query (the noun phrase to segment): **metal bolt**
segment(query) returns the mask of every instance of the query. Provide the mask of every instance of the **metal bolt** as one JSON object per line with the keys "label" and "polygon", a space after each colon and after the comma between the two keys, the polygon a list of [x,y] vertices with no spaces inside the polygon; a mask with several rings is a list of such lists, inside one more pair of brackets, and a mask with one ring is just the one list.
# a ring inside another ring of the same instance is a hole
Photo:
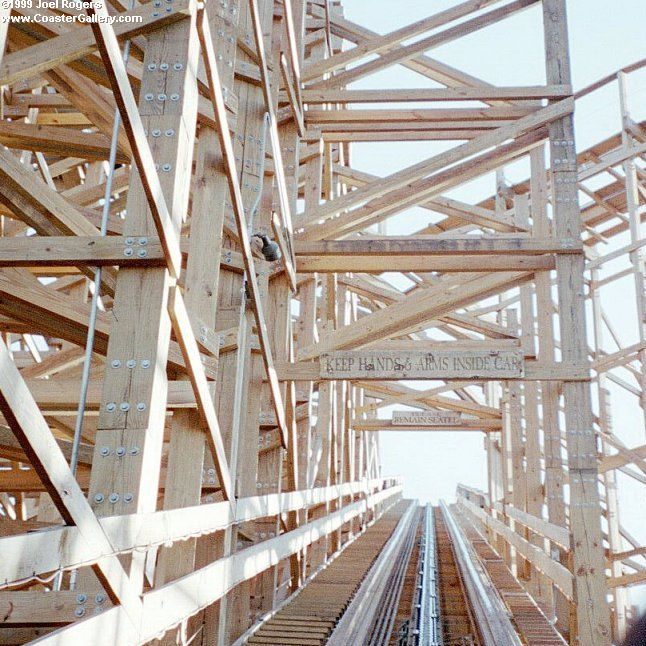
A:
{"label": "metal bolt", "polygon": [[113,504],[114,504],[119,501],[119,494],[115,493],[111,493],[109,497],[109,502]]}
{"label": "metal bolt", "polygon": [[129,257],[131,257],[132,256],[134,252],[132,248],[128,247],[124,249],[124,256]]}
{"label": "metal bolt", "polygon": [[138,242],[140,246],[144,246],[147,245],[148,241],[148,238],[143,236],[138,239]]}
{"label": "metal bolt", "polygon": [[109,412],[113,412],[116,408],[116,403],[113,402],[109,402],[106,406],[106,410]]}
{"label": "metal bolt", "polygon": [[150,361],[146,359],[145,359],[141,361],[141,367],[144,369],[146,369],[150,367]]}
{"label": "metal bolt", "polygon": [[145,249],[141,249],[139,250],[138,251],[138,257],[143,258],[147,256],[147,252]]}
{"label": "metal bolt", "polygon": [[126,366],[130,369],[134,369],[136,366],[136,360],[134,359],[129,359],[128,361],[127,359]]}
{"label": "metal bolt", "polygon": [[129,493],[128,493],[124,495],[124,502],[127,503],[131,503],[133,500],[134,499],[133,494]]}
{"label": "metal bolt", "polygon": [[159,101],[165,101],[167,97],[166,94],[162,93],[160,93],[157,98],[158,98]]}
{"label": "metal bolt", "polygon": [[170,164],[167,163],[162,166],[162,170],[165,172],[169,172],[170,171],[172,167],[171,164]]}
{"label": "metal bolt", "polygon": [[137,410],[141,412],[145,410],[146,409],[146,405],[144,402],[141,402],[137,403]]}
{"label": "metal bolt", "polygon": [[117,359],[116,359],[111,362],[111,366],[114,368],[119,368],[121,365],[121,361]]}
{"label": "metal bolt", "polygon": [[[156,68],[156,64],[154,63],[149,63],[147,67],[149,71],[154,71]],[[157,6],[157,3],[155,3],[155,6]]]}
{"label": "metal bolt", "polygon": [[169,68],[169,67],[168,63],[164,63],[160,64],[160,69],[164,71],[168,70]]}
{"label": "metal bolt", "polygon": [[85,608],[83,607],[78,607],[75,609],[75,613],[74,613],[76,617],[80,617],[84,616],[85,612]]}
{"label": "metal bolt", "polygon": [[126,452],[126,451],[125,447],[118,447],[116,451],[116,454],[120,457],[124,456]]}
{"label": "metal bolt", "polygon": [[106,598],[106,595],[103,593],[97,593],[95,596],[95,601],[97,604],[101,604],[105,602]]}
{"label": "metal bolt", "polygon": [[183,64],[178,62],[176,62],[175,64],[174,62],[173,68],[175,71],[179,71],[183,69]]}
{"label": "metal bolt", "polygon": [[135,446],[130,449],[130,454],[134,456],[139,454],[139,447]]}
{"label": "metal bolt", "polygon": [[103,502],[104,501],[104,497],[103,494],[99,493],[96,493],[94,497],[94,502],[99,504]]}
{"label": "metal bolt", "polygon": [[158,137],[161,136],[161,130],[157,129],[154,129],[152,132],[152,136],[154,137]]}
{"label": "metal bolt", "polygon": [[81,604],[85,603],[87,599],[87,595],[83,593],[81,593],[76,596],[77,603]]}
{"label": "metal bolt", "polygon": [[148,101],[152,101],[154,97],[155,96],[151,93],[147,93],[146,95],[145,93],[145,100]]}
{"label": "metal bolt", "polygon": [[133,245],[134,243],[134,239],[131,237],[127,237],[125,241],[125,244],[128,245]]}
{"label": "metal bolt", "polygon": [[125,402],[122,402],[120,405],[120,409],[125,412],[129,411],[130,407],[129,403]]}
{"label": "metal bolt", "polygon": [[151,15],[153,15],[153,17],[159,17],[160,13],[159,15],[159,12],[155,12]]}
{"label": "metal bolt", "polygon": [[172,93],[174,94],[171,94],[170,99],[173,101],[178,101],[180,97],[180,95],[176,93]]}
{"label": "metal bolt", "polygon": [[109,455],[110,454],[110,450],[109,447],[105,446],[103,447],[101,447],[100,452],[101,455],[105,457]]}
{"label": "metal bolt", "polygon": [[170,137],[172,137],[175,133],[173,129],[167,129],[165,132],[165,136]]}

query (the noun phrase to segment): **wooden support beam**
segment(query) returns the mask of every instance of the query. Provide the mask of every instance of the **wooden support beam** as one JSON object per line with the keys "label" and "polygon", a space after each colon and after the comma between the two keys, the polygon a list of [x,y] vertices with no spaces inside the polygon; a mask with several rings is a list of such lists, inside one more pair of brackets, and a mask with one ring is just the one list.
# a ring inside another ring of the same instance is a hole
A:
{"label": "wooden support beam", "polygon": [[166,256],[168,268],[173,277],[179,277],[181,270],[181,254],[174,223],[182,220],[185,214],[168,209],[156,167],[146,135],[144,127],[121,54],[120,48],[106,8],[103,4],[87,6],[87,15],[96,19],[91,25],[101,57],[109,77],[115,100],[116,100],[141,181],[158,234]]}
{"label": "wooden support beam", "polygon": [[[0,67],[0,84],[5,85],[12,84],[42,74],[47,71],[89,55],[96,51],[97,47],[91,26],[81,25],[75,29],[5,56]],[[144,5],[136,7],[131,11],[122,13],[122,17],[131,16],[130,20],[124,19],[114,23],[115,35],[121,39],[132,38],[169,25],[189,14],[189,0],[175,0],[168,11],[160,12],[152,5]],[[141,17],[141,22],[134,18]]]}
{"label": "wooden support beam", "polygon": [[283,400],[274,366],[256,273],[254,261],[250,245],[246,219],[231,138],[226,125],[226,116],[221,84],[206,11],[204,7],[198,9],[198,30],[213,109],[218,127],[218,135],[228,180],[231,199],[245,266],[246,276],[251,298],[261,350],[270,388],[272,399],[283,444],[286,449],[288,442],[288,437]]}
{"label": "wooden support beam", "polygon": [[142,603],[131,584],[110,543],[81,490],[26,385],[14,364],[7,346],[0,340],[0,409],[55,503],[60,514],[67,523],[75,524],[85,541],[98,547],[102,555],[96,562],[95,571],[105,586],[113,602],[121,604],[125,622],[133,627],[138,626],[142,615]]}
{"label": "wooden support beam", "polygon": [[568,86],[485,87],[460,86],[451,88],[407,89],[378,89],[374,90],[334,89],[319,90],[315,89],[304,89],[302,93],[304,103],[309,104],[334,103],[379,103],[410,102],[454,101],[479,101],[520,100],[561,99],[566,98],[572,94],[572,88]]}
{"label": "wooden support beam", "polygon": [[417,432],[499,432],[502,426],[501,420],[491,419],[474,419],[462,418],[458,423],[452,424],[432,425],[398,424],[394,424],[393,420],[383,419],[360,420],[351,422],[352,430],[360,432],[408,432],[412,431]]}
{"label": "wooden support beam", "polygon": [[481,274],[464,274],[459,286],[448,292],[443,284],[413,294],[407,297],[403,303],[397,303],[364,317],[354,324],[329,333],[316,344],[299,350],[298,355],[299,360],[313,359],[329,351],[359,347],[367,342],[388,337],[395,333],[401,334],[403,330],[424,323],[468,304],[522,283],[531,278],[531,274],[521,273],[502,273],[493,275]]}
{"label": "wooden support beam", "polygon": [[200,361],[200,355],[197,343],[193,334],[191,322],[178,287],[174,286],[170,289],[168,308],[175,332],[185,360],[197,403],[202,423],[207,431],[207,438],[224,496],[226,500],[230,501],[234,499],[233,485],[228,466],[221,433],[216,413],[202,365]]}
{"label": "wooden support beam", "polygon": [[491,255],[485,257],[467,256],[455,254],[443,256],[439,255],[420,255],[356,256],[348,254],[335,256],[309,256],[303,255],[298,257],[298,271],[303,274],[314,273],[337,273],[346,272],[379,274],[385,272],[466,272],[481,271],[498,272],[521,271],[549,271],[555,268],[555,259],[551,256],[531,256],[527,255],[517,256],[512,255],[502,256]]}
{"label": "wooden support beam", "polygon": [[[197,570],[183,578],[144,595],[144,612],[142,624],[138,629],[127,625],[124,609],[120,606],[116,606],[85,621],[76,623],[44,636],[41,641],[46,645],[70,646],[91,639],[96,646],[109,646],[117,638],[120,645],[127,646],[150,641],[179,622],[222,597],[237,584],[254,577],[261,572],[337,529],[355,517],[378,504],[388,503],[400,496],[401,486],[394,486],[353,503],[327,516],[304,525],[292,531],[226,557]],[[218,585],[204,587],[203,580],[218,581]]]}
{"label": "wooden support beam", "polygon": [[123,236],[114,236],[104,237],[96,236],[51,236],[5,237],[0,239],[0,267],[62,267],[71,265],[76,266],[165,266],[165,257],[163,249],[158,238]]}
{"label": "wooden support beam", "polygon": [[[570,489],[570,530],[572,534],[572,569],[574,573],[573,597],[576,605],[576,624],[573,636],[583,646],[606,646],[612,642],[609,612],[606,601],[605,566],[600,527],[596,443],[592,426],[591,396],[589,383],[565,381],[563,385]],[[550,153],[552,161],[552,203],[554,210],[554,232],[556,236],[578,235],[581,227],[577,191],[577,162],[572,114],[566,114],[550,125]],[[557,256],[557,281],[561,338],[562,360],[576,362],[588,356],[583,287],[584,258],[580,256]],[[571,83],[565,0],[543,0],[543,9],[547,78],[548,83],[567,84]]]}
{"label": "wooden support beam", "polygon": [[583,246],[580,240],[575,239],[567,240],[507,235],[457,236],[453,237],[445,236],[417,235],[403,237],[391,236],[384,238],[365,236],[359,238],[340,240],[296,241],[295,250],[297,257],[350,255],[355,256],[403,256],[408,255],[421,256],[446,255],[450,254],[460,256],[500,254],[505,255],[565,253],[582,253]]}
{"label": "wooden support beam", "polygon": [[[532,361],[525,361],[522,373],[502,372],[497,376],[494,369],[485,371],[471,370],[454,370],[438,371],[438,374],[429,372],[428,376],[424,376],[422,372],[407,372],[402,369],[373,373],[370,369],[360,370],[357,365],[360,357],[372,354],[367,350],[359,352],[347,352],[337,353],[339,364],[341,355],[356,356],[355,367],[344,377],[342,369],[326,375],[324,362],[328,359],[326,353],[321,353],[321,363],[301,361],[294,363],[277,364],[279,380],[284,381],[309,381],[331,379],[389,381],[431,379],[452,379],[478,382],[484,379],[499,379],[507,381],[531,381],[535,380],[558,381],[566,380],[585,382],[590,380],[588,364],[579,365],[563,363],[554,363],[544,364]],[[382,353],[378,355],[396,355],[397,353]]]}

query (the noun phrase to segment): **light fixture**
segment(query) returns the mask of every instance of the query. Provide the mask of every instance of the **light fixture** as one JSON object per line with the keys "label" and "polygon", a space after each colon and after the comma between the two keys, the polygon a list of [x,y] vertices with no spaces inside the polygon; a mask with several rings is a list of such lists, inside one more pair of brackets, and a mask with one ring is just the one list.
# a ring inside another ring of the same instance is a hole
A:
{"label": "light fixture", "polygon": [[281,251],[277,243],[264,234],[253,234],[252,237],[256,237],[262,240],[263,244],[261,251],[265,259],[270,262],[274,262],[280,260],[282,256]]}

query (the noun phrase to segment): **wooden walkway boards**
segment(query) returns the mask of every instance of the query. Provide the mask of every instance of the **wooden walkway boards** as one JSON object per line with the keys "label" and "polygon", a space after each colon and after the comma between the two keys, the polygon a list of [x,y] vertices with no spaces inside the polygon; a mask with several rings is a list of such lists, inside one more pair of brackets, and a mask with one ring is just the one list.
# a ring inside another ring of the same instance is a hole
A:
{"label": "wooden walkway boards", "polygon": [[[399,646],[399,636],[402,630],[407,635],[411,625],[410,623],[415,613],[417,604],[419,603],[419,592],[417,588],[419,580],[419,572],[421,567],[420,558],[420,545],[424,531],[424,512],[422,506],[417,512],[417,526],[415,542],[404,578],[393,630],[389,641],[390,646]],[[405,628],[405,624],[408,624],[408,629]]]}
{"label": "wooden walkway boards", "polygon": [[371,566],[392,533],[410,501],[401,501],[390,510],[361,536],[345,549],[328,567],[321,572],[289,603],[247,640],[247,644],[253,645],[308,646],[319,646],[325,644]]}
{"label": "wooden walkway boards", "polygon": [[440,604],[440,616],[444,643],[448,645],[480,646],[480,642],[477,629],[469,609],[469,605],[455,557],[449,533],[440,507],[433,507],[437,547],[437,569]]}
{"label": "wooden walkway boards", "polygon": [[472,545],[480,560],[511,614],[512,622],[524,644],[528,646],[563,646],[567,643],[527,592],[513,575],[503,560],[487,541],[470,522],[454,505],[451,510],[466,537]]}

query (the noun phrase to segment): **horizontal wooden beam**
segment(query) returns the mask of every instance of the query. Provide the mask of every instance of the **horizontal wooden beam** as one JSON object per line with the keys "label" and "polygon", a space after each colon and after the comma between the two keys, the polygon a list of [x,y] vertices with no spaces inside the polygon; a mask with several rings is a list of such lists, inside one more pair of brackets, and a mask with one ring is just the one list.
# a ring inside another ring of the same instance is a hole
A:
{"label": "horizontal wooden beam", "polygon": [[6,237],[0,238],[0,267],[22,267],[99,266],[166,266],[165,256],[159,238],[146,236],[112,236],[104,237],[97,236],[48,236]]}
{"label": "horizontal wooden beam", "polygon": [[297,267],[298,273],[339,273],[346,272],[379,274],[385,272],[405,272],[409,271],[424,272],[471,272],[478,271],[497,272],[520,271],[549,271],[555,269],[556,262],[553,255],[543,255],[469,256],[456,254],[450,255],[420,255],[356,256],[348,254],[333,256],[299,256]]}
{"label": "horizontal wooden beam", "polygon": [[87,594],[75,591],[63,590],[46,592],[38,591],[6,591],[0,592],[0,616],[2,620],[2,627],[17,626],[54,626],[70,624],[83,618],[88,615],[100,612],[110,608],[112,604],[105,593]]}
{"label": "horizontal wooden beam", "polygon": [[[589,366],[570,365],[563,363],[540,363],[536,361],[525,361],[524,375],[515,377],[507,376],[497,378],[507,381],[534,381],[538,380],[551,381],[586,381],[590,379]],[[318,362],[310,362],[303,361],[294,363],[277,363],[278,376],[281,381],[316,381],[328,379],[344,379],[337,375],[325,377],[322,373]],[[455,377],[461,380],[483,381],[483,376],[470,375]],[[397,381],[409,379],[414,380],[419,380],[420,376],[411,376],[401,375],[392,379]],[[387,381],[389,378],[375,377],[375,381]],[[370,378],[364,375],[360,379],[364,381]],[[355,381],[360,378],[351,377],[349,381]],[[485,378],[491,380],[497,380],[494,376]]]}
{"label": "horizontal wooden beam", "polygon": [[460,507],[466,510],[471,516],[475,517],[500,536],[522,556],[541,572],[551,580],[568,599],[573,600],[573,574],[559,562],[553,559],[545,552],[522,537],[500,520],[494,519],[486,510],[479,507],[461,496],[458,501]]}
{"label": "horizontal wooden beam", "polygon": [[[87,133],[76,129],[57,126],[15,122],[0,122],[0,144],[12,149],[36,151],[57,156],[73,156],[88,160],[108,160],[110,151],[110,139],[100,132]],[[118,163],[130,163],[130,157],[122,151],[118,151],[117,158]]]}
{"label": "horizontal wooden beam", "polygon": [[572,94],[572,86],[562,85],[555,86],[522,86],[514,87],[460,86],[448,88],[377,89],[371,90],[337,89],[305,89],[302,93],[303,102],[311,104],[334,103],[383,103],[406,102],[450,101],[481,101],[557,99],[566,98]]}
{"label": "horizontal wooden beam", "polygon": [[394,424],[392,419],[383,419],[358,420],[351,422],[351,427],[354,431],[361,432],[379,432],[383,431],[392,432],[440,432],[444,431],[449,432],[494,432],[502,430],[502,421],[499,419],[467,419],[463,418],[454,424],[418,425],[412,424]]}
{"label": "horizontal wooden beam", "polygon": [[553,542],[568,550],[571,548],[570,534],[568,529],[557,525],[516,508],[513,505],[507,504],[494,503],[494,507],[503,514]]}
{"label": "horizontal wooden beam", "polygon": [[[306,490],[239,499],[232,505],[226,502],[207,503],[202,505],[147,513],[100,518],[99,522],[117,552],[126,552],[185,539],[198,534],[210,534],[225,529],[235,523],[241,523],[277,515],[281,513],[320,505],[343,496],[362,494],[371,495],[375,490],[392,487],[398,483],[392,478],[380,478],[373,480],[365,480]],[[34,573],[43,574],[60,568],[66,570],[93,563],[101,556],[98,546],[84,541],[77,528],[60,525],[39,532],[3,537],[0,541],[0,549],[4,557],[0,562],[0,587],[31,577]],[[20,554],[31,554],[30,560],[21,559]]]}
{"label": "horizontal wooden beam", "polygon": [[433,235],[378,237],[362,236],[358,238],[343,240],[324,240],[314,241],[296,240],[295,245],[295,252],[298,257],[349,255],[386,256],[439,256],[453,254],[462,256],[495,254],[508,255],[565,253],[582,253],[583,245],[579,239],[567,239],[543,238],[518,235],[512,236],[502,234],[494,236],[487,235],[459,236],[437,236]]}

